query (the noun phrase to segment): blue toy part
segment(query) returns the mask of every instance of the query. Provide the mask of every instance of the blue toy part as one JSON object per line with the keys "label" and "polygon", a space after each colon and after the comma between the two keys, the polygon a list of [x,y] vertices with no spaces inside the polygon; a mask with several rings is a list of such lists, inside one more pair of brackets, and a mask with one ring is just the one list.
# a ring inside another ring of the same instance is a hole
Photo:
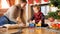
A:
{"label": "blue toy part", "polygon": [[29,27],[35,27],[35,24],[31,23],[30,22]]}

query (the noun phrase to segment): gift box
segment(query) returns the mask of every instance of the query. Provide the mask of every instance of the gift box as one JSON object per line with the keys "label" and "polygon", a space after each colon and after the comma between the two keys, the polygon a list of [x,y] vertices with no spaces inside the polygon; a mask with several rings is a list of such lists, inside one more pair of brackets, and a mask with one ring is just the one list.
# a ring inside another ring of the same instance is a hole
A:
{"label": "gift box", "polygon": [[57,24],[52,24],[52,28],[54,29],[58,29],[58,28]]}
{"label": "gift box", "polygon": [[58,28],[60,29],[60,24],[58,24]]}

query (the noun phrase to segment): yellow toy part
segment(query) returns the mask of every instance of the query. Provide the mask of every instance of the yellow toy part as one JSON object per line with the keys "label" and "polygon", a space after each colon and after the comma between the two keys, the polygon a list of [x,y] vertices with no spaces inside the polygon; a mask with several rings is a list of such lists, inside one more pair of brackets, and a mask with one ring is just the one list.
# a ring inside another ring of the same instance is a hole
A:
{"label": "yellow toy part", "polygon": [[39,24],[36,24],[36,26],[41,26],[41,23],[37,23]]}

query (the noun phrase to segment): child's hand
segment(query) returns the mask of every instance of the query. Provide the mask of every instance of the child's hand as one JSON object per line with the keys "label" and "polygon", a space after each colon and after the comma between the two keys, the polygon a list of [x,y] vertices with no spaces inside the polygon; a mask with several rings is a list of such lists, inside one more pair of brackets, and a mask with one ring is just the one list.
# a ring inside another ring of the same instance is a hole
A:
{"label": "child's hand", "polygon": [[18,24],[22,22],[20,17],[16,17],[18,18],[16,20]]}
{"label": "child's hand", "polygon": [[37,23],[41,23],[41,19],[40,21]]}
{"label": "child's hand", "polygon": [[32,23],[35,23],[35,20],[33,20]]}
{"label": "child's hand", "polygon": [[31,21],[33,20],[29,20],[29,23],[35,23],[35,20]]}

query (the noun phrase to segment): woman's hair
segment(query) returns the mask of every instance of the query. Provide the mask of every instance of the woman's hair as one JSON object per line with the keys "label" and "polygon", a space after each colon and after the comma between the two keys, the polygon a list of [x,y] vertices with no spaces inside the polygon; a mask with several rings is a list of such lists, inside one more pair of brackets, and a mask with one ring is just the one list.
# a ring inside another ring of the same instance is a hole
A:
{"label": "woman's hair", "polygon": [[27,1],[25,0],[19,0],[23,3],[27,3]]}

